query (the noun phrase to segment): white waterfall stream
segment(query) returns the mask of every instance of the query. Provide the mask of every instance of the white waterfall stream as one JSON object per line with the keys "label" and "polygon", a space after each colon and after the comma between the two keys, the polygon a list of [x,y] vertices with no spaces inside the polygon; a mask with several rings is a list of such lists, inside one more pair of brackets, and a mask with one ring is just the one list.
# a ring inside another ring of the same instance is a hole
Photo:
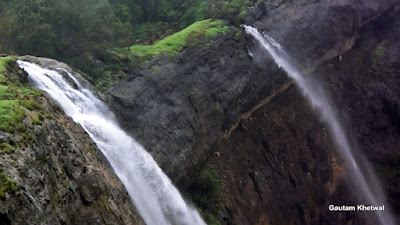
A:
{"label": "white waterfall stream", "polygon": [[102,101],[98,100],[92,92],[81,85],[78,80],[65,70],[64,70],[76,84],[76,88],[66,81],[62,75],[56,71],[43,68],[33,63],[24,61],[18,60],[18,64],[29,74],[29,78],[34,86],[44,91],[60,105],[67,115],[82,126],[94,141],[109,161],[114,171],[126,188],[133,202],[147,225],[206,225],[195,208],[186,203],[179,192],[174,186],[171,181],[162,171],[148,152],[138,143],[121,129],[115,120],[113,115]]}
{"label": "white waterfall stream", "polygon": [[381,225],[395,225],[394,219],[389,211],[389,207],[386,203],[384,195],[380,187],[378,180],[369,166],[365,167],[360,166],[368,164],[361,155],[357,156],[349,141],[349,137],[339,119],[334,106],[330,101],[324,89],[315,81],[310,80],[303,76],[304,75],[290,63],[289,59],[281,46],[276,41],[266,34],[262,34],[254,27],[244,25],[245,31],[252,36],[259,42],[263,49],[267,51],[279,67],[283,69],[296,84],[302,93],[311,104],[319,116],[321,120],[325,123],[329,130],[333,140],[340,152],[346,160],[352,188],[359,191],[358,200],[360,204],[377,206],[386,204],[384,211],[371,211],[370,213],[375,215],[375,217]]}

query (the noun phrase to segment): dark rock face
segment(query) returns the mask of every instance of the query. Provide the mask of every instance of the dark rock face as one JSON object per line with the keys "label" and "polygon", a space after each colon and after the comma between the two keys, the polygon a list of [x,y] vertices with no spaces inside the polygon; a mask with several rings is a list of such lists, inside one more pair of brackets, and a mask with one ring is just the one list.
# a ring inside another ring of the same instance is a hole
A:
{"label": "dark rock face", "polygon": [[217,149],[219,154],[210,158],[209,163],[217,165],[220,176],[225,182],[226,214],[222,214],[220,220],[225,220],[225,224],[317,224],[321,221],[325,224],[346,224],[346,218],[329,218],[322,214],[328,211],[328,204],[327,199],[331,200],[329,204],[334,203],[334,199],[338,197],[338,180],[342,177],[343,170],[328,133],[315,117],[312,109],[294,87],[292,86],[283,93],[274,98],[271,102],[255,112],[252,116],[243,121],[239,127],[233,132],[228,139],[221,142]]}
{"label": "dark rock face", "polygon": [[278,72],[277,67],[272,64],[263,65],[272,68],[267,74],[261,71],[249,57],[243,36],[235,37],[236,32],[230,31],[214,40],[212,46],[201,45],[187,49],[177,58],[171,59],[167,56],[161,56],[146,64],[142,70],[134,72],[130,77],[116,85],[109,90],[110,98],[108,103],[119,119],[122,126],[149,150],[162,168],[170,177],[176,181],[180,180],[194,166],[205,159],[213,145],[218,142],[241,112],[248,110],[263,96],[267,96],[287,80],[282,72]]}
{"label": "dark rock face", "polygon": [[[246,117],[248,112],[263,100],[277,93],[288,81],[285,75],[269,58],[264,52],[258,52],[254,45],[253,40],[242,35],[236,35],[232,31],[216,38],[212,45],[201,45],[187,48],[177,57],[172,59],[165,55],[157,57],[132,74],[126,79],[109,89],[108,105],[115,112],[122,126],[149,150],[164,171],[175,181],[185,186],[194,174],[193,169],[198,168],[219,142],[237,126],[238,121]],[[247,24],[255,24],[260,30],[264,30],[282,44],[289,53],[306,72],[310,72],[320,64],[348,50],[353,46],[359,28],[399,2],[395,0],[354,1],[286,1],[278,0],[261,3],[244,17]]]}
{"label": "dark rock face", "polygon": [[[329,212],[328,205],[359,204],[354,198],[358,187],[350,187],[346,184],[343,160],[334,148],[329,135],[315,117],[309,105],[294,87],[290,87],[241,123],[239,127],[231,133],[230,137],[219,144],[217,153],[207,161],[217,166],[221,177],[226,183],[225,188],[226,202],[219,219],[226,224],[377,224],[372,220],[366,219],[366,214],[351,212]],[[339,114],[351,133],[357,138],[360,151],[369,158],[381,181],[395,216],[400,210],[399,193],[399,183],[400,171],[398,165],[399,160],[400,132],[399,128],[400,104],[400,45],[398,41],[400,37],[400,16],[398,11],[390,11],[365,26],[361,30],[353,48],[347,52],[318,66],[310,76],[324,80],[327,88],[339,109]]]}
{"label": "dark rock face", "polygon": [[0,131],[1,141],[15,147],[14,152],[10,153],[1,153],[0,158],[1,171],[14,181],[18,188],[18,193],[6,193],[5,199],[0,199],[0,224],[133,224],[144,224],[137,212],[123,186],[111,171],[104,157],[83,129],[69,118],[62,111],[52,100],[45,96],[37,96],[34,100],[43,108],[33,111],[27,109],[27,113],[34,115],[41,113],[47,115],[38,122],[34,122],[28,115],[23,122],[26,132],[17,131],[12,134]]}
{"label": "dark rock face", "polygon": [[275,0],[277,1],[269,1],[259,5],[245,16],[245,20],[246,24],[255,24],[258,29],[267,33],[281,44],[298,65],[307,72],[311,72],[316,66],[329,59],[349,50],[353,45],[356,38],[358,29],[370,21],[373,20],[383,12],[399,4],[399,0],[375,0],[369,1],[351,0],[337,1],[323,0],[319,1],[311,0],[289,1]]}
{"label": "dark rock face", "polygon": [[[228,33],[217,38],[212,46],[202,45],[185,49],[177,58],[171,59],[165,56],[158,57],[109,90],[109,104],[115,111],[122,125],[150,151],[167,174],[184,188],[196,174],[196,168],[207,162],[217,166],[220,176],[226,183],[224,191],[227,198],[217,217],[222,224],[367,224],[373,222],[353,212],[335,213],[328,211],[328,204],[357,204],[353,197],[357,190],[348,188],[344,180],[345,172],[342,159],[337,155],[329,136],[306,102],[286,77],[264,52],[259,52],[251,38]],[[247,24],[253,24],[281,43],[300,68],[311,76],[327,81],[327,87],[340,109],[343,119],[358,140],[362,152],[369,157],[378,173],[395,211],[399,211],[399,139],[399,83],[398,14],[400,0],[291,1],[278,0],[261,3],[244,17]]]}

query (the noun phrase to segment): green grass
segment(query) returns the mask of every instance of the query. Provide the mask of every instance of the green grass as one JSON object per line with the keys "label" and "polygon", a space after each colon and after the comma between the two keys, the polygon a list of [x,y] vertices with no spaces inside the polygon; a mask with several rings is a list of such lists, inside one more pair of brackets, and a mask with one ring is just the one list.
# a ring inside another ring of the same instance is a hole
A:
{"label": "green grass", "polygon": [[4,99],[8,89],[8,86],[0,86],[0,99]]}
{"label": "green grass", "polygon": [[22,122],[22,121],[25,117],[25,113],[23,111],[19,106],[19,105],[16,100],[0,100],[0,130],[6,131],[12,133],[14,133],[16,128],[18,124]]}
{"label": "green grass", "polygon": [[35,90],[30,88],[22,87],[16,87],[17,91],[24,96],[28,96],[32,95],[37,96],[42,96],[42,92],[38,91],[40,90]]}
{"label": "green grass", "polygon": [[[32,98],[43,95],[40,91],[31,88],[23,84],[15,85],[15,75],[8,72],[6,65],[16,59],[12,57],[0,57],[0,70],[3,74],[0,75],[0,129],[7,132],[14,133],[16,130],[21,132],[25,130],[25,128],[22,122],[27,115],[26,110],[34,111],[37,110],[42,110],[42,107]],[[35,124],[41,124],[41,118],[33,118],[33,121],[38,122]]]}
{"label": "green grass", "polygon": [[3,200],[5,200],[7,192],[14,196],[19,195],[18,188],[16,184],[15,185],[15,181],[10,178],[5,174],[2,172],[0,172],[0,198]]}
{"label": "green grass", "polygon": [[11,147],[8,143],[1,143],[0,146],[0,150],[1,148],[0,154],[6,153],[7,154],[13,153],[15,149],[12,145]]}
{"label": "green grass", "polygon": [[225,26],[223,21],[219,20],[214,20],[209,19],[196,22],[179,32],[173,34],[163,39],[156,42],[152,45],[147,46],[141,45],[134,45],[129,48],[132,55],[138,57],[146,57],[150,56],[153,57],[158,55],[164,52],[168,52],[170,56],[174,56],[180,52],[184,47],[194,43],[198,43],[200,39],[204,38],[208,39],[222,33],[226,32],[230,28],[227,26]]}
{"label": "green grass", "polygon": [[8,69],[6,69],[8,63],[9,63],[16,60],[14,57],[1,57],[0,60],[0,73],[3,72],[4,72]]}

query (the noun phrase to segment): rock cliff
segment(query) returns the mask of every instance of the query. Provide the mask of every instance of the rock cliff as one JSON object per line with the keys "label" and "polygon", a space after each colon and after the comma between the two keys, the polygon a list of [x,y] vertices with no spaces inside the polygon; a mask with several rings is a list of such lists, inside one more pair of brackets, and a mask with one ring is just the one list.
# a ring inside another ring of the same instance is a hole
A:
{"label": "rock cliff", "polygon": [[[348,188],[344,180],[343,159],[337,154],[323,125],[319,123],[311,108],[294,86],[292,86],[243,121],[230,137],[219,144],[216,155],[210,158],[208,163],[217,165],[220,178],[226,182],[227,209],[229,222],[243,224],[369,224],[352,213],[340,213],[327,211],[329,204],[357,203],[352,195],[357,191],[358,187]],[[399,157],[398,149],[399,141],[399,102],[400,96],[398,91],[399,79],[399,30],[391,30],[398,21],[398,12],[396,16],[387,14],[361,30],[353,48],[347,52],[318,66],[312,76],[325,80],[331,95],[341,110],[340,115],[359,141],[359,148],[369,157],[383,182],[391,204],[395,212],[399,210],[398,193],[398,180],[400,176],[397,164]]]}
{"label": "rock cliff", "polygon": [[[6,65],[7,70],[2,72],[1,91],[2,127],[0,133],[1,144],[0,159],[0,179],[1,183],[0,200],[0,224],[122,224],[143,224],[123,186],[118,179],[112,172],[101,152],[82,128],[65,115],[57,105],[43,93],[30,87],[25,72],[19,69],[14,59]],[[10,112],[7,123],[14,123],[15,130],[5,126],[3,122],[7,103],[14,103],[12,111],[19,114],[14,119],[14,114]]]}
{"label": "rock cliff", "polygon": [[[171,58],[167,55],[158,56],[109,89],[108,103],[126,129],[151,152],[165,172],[184,190],[200,174],[199,169],[211,164],[215,166],[219,176],[225,183],[225,199],[216,216],[220,222],[227,224],[362,224],[368,222],[353,213],[333,214],[327,211],[327,203],[353,202],[351,191],[344,185],[342,160],[337,154],[323,125],[314,117],[311,109],[283,73],[264,52],[259,51],[251,38],[233,31],[229,31],[214,38],[212,44],[201,44],[184,49],[177,57]],[[400,0],[290,1],[262,1],[243,17],[244,22],[266,32],[282,44],[298,66],[307,74],[327,81],[332,96],[339,97],[336,102],[343,110],[342,114],[360,143],[360,147],[373,162],[390,197],[399,196],[398,163],[399,117],[398,70],[398,15]],[[400,204],[392,199],[391,203],[397,211]]]}
{"label": "rock cliff", "polygon": [[[186,173],[190,173],[190,168],[198,167],[221,139],[237,126],[239,120],[247,116],[246,112],[252,111],[254,107],[283,90],[290,84],[283,72],[279,70],[264,52],[257,52],[252,39],[233,31],[229,31],[216,37],[211,44],[202,44],[184,49],[177,57],[171,58],[166,54],[155,58],[109,89],[108,103],[115,112],[122,125],[151,152],[165,172],[177,182],[185,183]],[[277,1],[262,1],[243,17],[246,24],[255,24],[261,30],[265,30],[281,43],[306,72],[310,72],[318,65],[348,50],[353,46],[360,28],[384,12],[393,8],[399,1],[394,0],[378,1],[342,1],[338,2],[326,1]]]}
{"label": "rock cliff", "polygon": [[[358,204],[354,197],[359,187],[349,187],[346,182],[343,160],[337,153],[324,126],[316,118],[312,109],[295,87],[291,86],[240,123],[230,136],[219,144],[214,155],[208,159],[207,163],[216,166],[220,178],[224,183],[224,204],[220,209],[219,220],[226,224],[375,224],[364,217],[368,214],[350,212],[332,212],[328,210],[329,205]],[[400,210],[398,198],[400,172],[398,167],[400,136],[399,123],[400,95],[398,90],[400,79],[399,55],[400,51],[399,39],[400,35],[398,10],[392,10],[379,17],[359,30],[357,38],[351,50],[320,65],[309,76],[325,81],[327,89],[340,110],[341,119],[346,122],[350,131],[358,140],[358,147],[369,159],[377,172],[394,213]]]}

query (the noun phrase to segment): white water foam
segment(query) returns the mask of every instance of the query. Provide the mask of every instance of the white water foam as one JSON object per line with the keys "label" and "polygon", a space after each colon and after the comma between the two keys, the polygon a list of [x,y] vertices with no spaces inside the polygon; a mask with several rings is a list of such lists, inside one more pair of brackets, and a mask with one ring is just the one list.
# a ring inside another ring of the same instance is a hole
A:
{"label": "white water foam", "polygon": [[107,158],[116,174],[122,182],[127,190],[133,202],[147,225],[205,225],[205,223],[197,211],[186,203],[179,192],[174,186],[171,181],[162,171],[148,152],[138,143],[121,129],[115,120],[113,115],[108,109],[103,102],[98,99],[91,91],[83,87],[68,71],[64,70],[76,84],[76,89],[67,82],[59,72],[43,68],[33,63],[18,60],[19,66],[29,73],[29,78],[34,86],[42,90],[55,100],[72,119],[83,127]]}

